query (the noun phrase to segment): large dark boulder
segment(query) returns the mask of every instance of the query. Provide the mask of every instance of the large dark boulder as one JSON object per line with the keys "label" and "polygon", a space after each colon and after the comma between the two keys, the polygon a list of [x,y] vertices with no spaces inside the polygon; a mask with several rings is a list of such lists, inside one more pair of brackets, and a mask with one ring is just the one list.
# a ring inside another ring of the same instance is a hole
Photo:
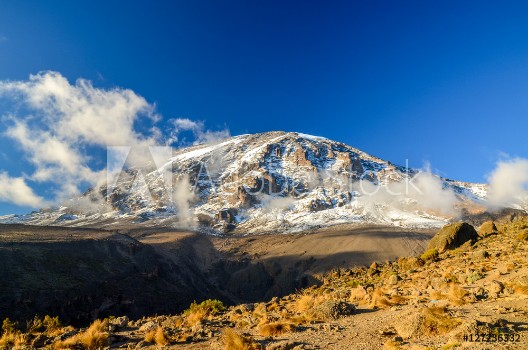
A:
{"label": "large dark boulder", "polygon": [[428,249],[435,249],[440,253],[446,250],[456,249],[465,243],[469,241],[473,242],[477,240],[478,236],[477,232],[473,226],[467,223],[463,222],[459,222],[446,225],[433,237],[429,243]]}

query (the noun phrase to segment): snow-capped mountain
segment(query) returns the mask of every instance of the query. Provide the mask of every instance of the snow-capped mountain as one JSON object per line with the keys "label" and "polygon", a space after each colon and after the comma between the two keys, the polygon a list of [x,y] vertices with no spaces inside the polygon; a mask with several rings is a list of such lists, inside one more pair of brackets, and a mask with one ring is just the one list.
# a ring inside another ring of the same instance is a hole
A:
{"label": "snow-capped mountain", "polygon": [[342,143],[329,140],[325,138],[290,132],[268,132],[233,137],[213,144],[200,145],[174,150],[172,157],[160,164],[131,168],[119,174],[115,183],[96,188],[56,209],[43,210],[26,215],[0,218],[0,222],[21,222],[35,224],[79,226],[84,225],[106,226],[132,224],[151,226],[191,227],[197,229],[250,233],[267,232],[290,232],[345,223],[370,223],[414,227],[438,227],[464,213],[481,211],[487,190],[486,185],[460,182],[442,178],[432,174],[395,165]]}

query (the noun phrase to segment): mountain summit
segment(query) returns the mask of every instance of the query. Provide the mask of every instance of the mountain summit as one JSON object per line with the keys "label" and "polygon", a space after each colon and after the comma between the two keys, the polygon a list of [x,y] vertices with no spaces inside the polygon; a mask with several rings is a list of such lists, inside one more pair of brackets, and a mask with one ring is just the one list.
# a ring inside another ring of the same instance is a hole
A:
{"label": "mountain summit", "polygon": [[370,155],[348,145],[321,137],[292,132],[278,131],[236,136],[222,141],[173,150],[172,156],[154,167],[152,161],[149,165],[128,168],[121,172],[114,183],[97,187],[55,209],[36,212],[28,215],[4,217],[1,221],[74,226],[119,226],[134,225],[180,227],[210,230],[221,232],[231,231],[247,233],[290,232],[345,223],[368,223],[412,227],[439,227],[464,213],[482,211],[487,191],[486,185],[460,182],[442,178],[429,172],[406,168]]}

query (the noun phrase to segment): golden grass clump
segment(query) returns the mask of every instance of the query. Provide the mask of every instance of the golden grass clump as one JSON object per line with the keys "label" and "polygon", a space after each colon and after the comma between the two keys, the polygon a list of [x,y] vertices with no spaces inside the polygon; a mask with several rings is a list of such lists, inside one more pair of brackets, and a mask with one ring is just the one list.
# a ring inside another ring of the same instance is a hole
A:
{"label": "golden grass clump", "polygon": [[447,313],[447,309],[444,307],[429,307],[424,309],[424,316],[423,333],[429,335],[439,335],[447,333],[453,330],[460,325],[460,320],[453,318]]}
{"label": "golden grass clump", "polygon": [[162,327],[158,327],[155,334],[155,343],[158,345],[162,346],[166,345],[170,343],[170,341],[167,335],[163,329]]}
{"label": "golden grass clump", "polygon": [[293,316],[282,317],[283,320],[292,324],[296,326],[310,324],[317,319],[311,314],[305,314],[301,315],[297,315]]}
{"label": "golden grass clump", "polygon": [[54,337],[60,334],[63,327],[58,317],[52,317],[48,315],[45,315],[44,319],[40,319],[37,315],[31,320],[26,323],[26,327],[27,333],[38,333],[42,332],[49,337]]}
{"label": "golden grass clump", "polygon": [[145,333],[144,340],[145,342],[149,343],[153,343],[155,342],[155,338],[156,330],[153,329]]}
{"label": "golden grass clump", "polygon": [[524,241],[528,241],[528,229],[524,229],[518,233],[516,237],[517,237],[518,240]]}
{"label": "golden grass clump", "polygon": [[191,326],[198,324],[205,320],[222,312],[226,309],[222,302],[218,300],[209,299],[199,303],[193,302],[190,306],[190,308],[184,311],[183,315],[185,318],[185,323]]}
{"label": "golden grass clump", "polygon": [[238,333],[231,329],[226,328],[223,333],[223,339],[225,346],[224,350],[260,350],[261,346],[257,343],[250,337],[245,336]]}
{"label": "golden grass clump", "polygon": [[54,349],[67,349],[78,348],[80,347],[89,350],[96,350],[103,347],[107,346],[109,334],[108,331],[108,321],[96,320],[84,331],[62,341],[58,341],[54,343]]}
{"label": "golden grass clump", "polygon": [[459,306],[465,304],[466,302],[465,298],[468,294],[468,292],[463,288],[459,285],[455,283],[451,283],[449,289],[449,291],[447,295],[448,300],[454,305]]}
{"label": "golden grass clump", "polygon": [[0,338],[0,346],[3,350],[3,348],[8,348],[19,347],[27,344],[28,340],[27,335],[23,334],[17,329],[18,323],[12,322],[9,318],[3,319],[2,328],[2,335]]}
{"label": "golden grass clump", "polygon": [[400,344],[400,343],[393,340],[389,340],[384,343],[383,349],[388,350],[397,350],[401,349]]}
{"label": "golden grass clump", "polygon": [[253,316],[258,319],[265,319],[267,316],[267,311],[266,306],[264,303],[260,303],[254,308],[253,312]]}
{"label": "golden grass clump", "polygon": [[421,259],[424,261],[434,261],[438,259],[439,255],[439,253],[437,249],[435,248],[433,248],[426,251],[421,255],[420,259]]}
{"label": "golden grass clump", "polygon": [[325,297],[322,295],[317,295],[306,293],[305,293],[301,295],[301,296],[295,303],[295,310],[299,313],[309,313],[315,308],[320,305],[325,301]]}
{"label": "golden grass clump", "polygon": [[514,293],[524,295],[528,295],[528,285],[515,284],[511,287],[513,287]]}
{"label": "golden grass clump", "polygon": [[387,295],[382,288],[376,288],[372,294],[372,299],[370,305],[371,308],[383,308],[390,307],[396,305],[400,305],[406,303],[407,299],[401,296],[396,295],[392,296]]}
{"label": "golden grass clump", "polygon": [[429,296],[431,300],[443,300],[447,298],[447,297],[445,294],[438,290],[430,290],[429,292]]}
{"label": "golden grass clump", "polygon": [[414,270],[424,265],[424,261],[420,258],[416,257],[406,257],[398,259],[398,265],[401,270],[406,271]]}
{"label": "golden grass clump", "polygon": [[23,334],[19,331],[14,331],[16,332],[4,332],[0,338],[0,348],[5,348],[9,349],[15,347],[20,347],[24,345],[27,345],[28,341],[27,335]]}
{"label": "golden grass clump", "polygon": [[160,346],[164,346],[170,343],[170,340],[165,332],[162,327],[158,327],[154,330],[148,331],[145,335],[144,340],[149,343],[154,343]]}
{"label": "golden grass clump", "polygon": [[284,322],[279,321],[266,324],[261,324],[259,327],[259,334],[264,337],[276,336],[294,331],[296,328],[294,324],[290,322]]}

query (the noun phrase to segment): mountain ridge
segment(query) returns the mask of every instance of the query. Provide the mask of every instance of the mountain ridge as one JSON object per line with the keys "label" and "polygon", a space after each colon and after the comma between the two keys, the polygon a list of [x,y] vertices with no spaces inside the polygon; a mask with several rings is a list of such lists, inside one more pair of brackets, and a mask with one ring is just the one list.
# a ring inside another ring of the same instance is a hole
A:
{"label": "mountain ridge", "polygon": [[140,176],[141,168],[130,168],[120,174],[115,186],[103,185],[65,203],[59,208],[44,210],[27,215],[2,217],[0,222],[8,223],[17,222],[46,225],[89,226],[109,227],[129,224],[151,226],[183,227],[211,232],[240,232],[245,233],[292,232],[338,224],[363,223],[411,227],[438,227],[459,216],[461,211],[479,213],[485,210],[484,206],[488,185],[456,181],[418,170],[405,168],[371,155],[351,146],[322,137],[293,132],[274,131],[264,133],[239,135],[210,144],[202,144],[174,150],[171,157],[155,170]]}

